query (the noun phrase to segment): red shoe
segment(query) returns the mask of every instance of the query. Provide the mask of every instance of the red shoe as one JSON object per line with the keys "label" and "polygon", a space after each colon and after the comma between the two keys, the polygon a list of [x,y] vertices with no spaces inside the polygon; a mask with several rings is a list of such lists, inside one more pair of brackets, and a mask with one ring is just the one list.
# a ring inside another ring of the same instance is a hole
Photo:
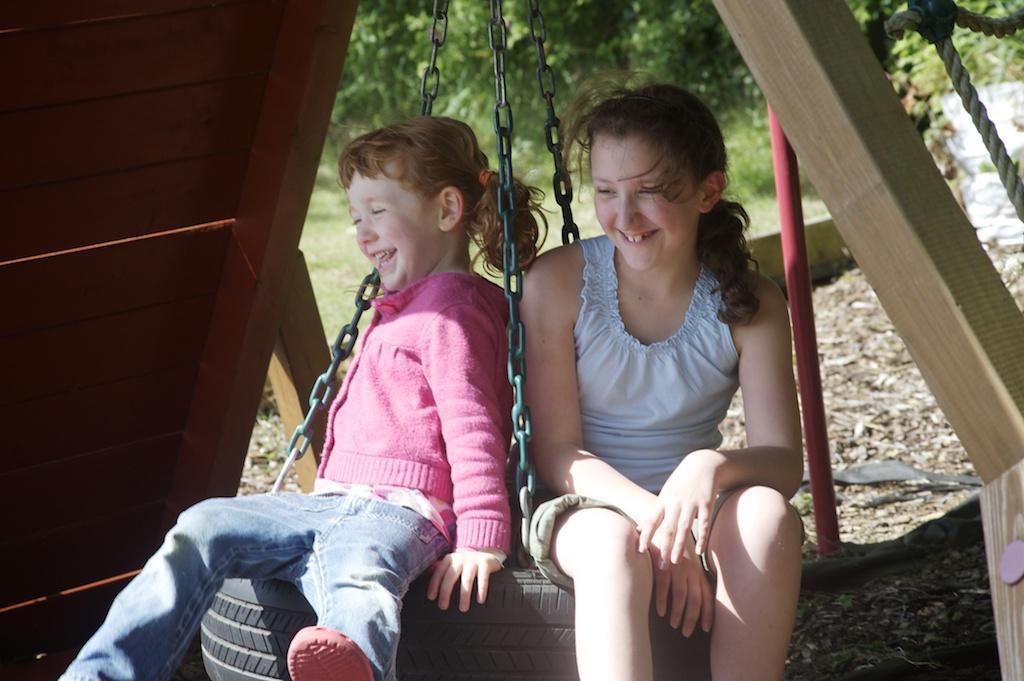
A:
{"label": "red shoe", "polygon": [[372,669],[366,656],[356,643],[341,633],[326,627],[310,626],[302,629],[295,635],[289,647],[287,658],[288,671],[293,681],[373,681]]}

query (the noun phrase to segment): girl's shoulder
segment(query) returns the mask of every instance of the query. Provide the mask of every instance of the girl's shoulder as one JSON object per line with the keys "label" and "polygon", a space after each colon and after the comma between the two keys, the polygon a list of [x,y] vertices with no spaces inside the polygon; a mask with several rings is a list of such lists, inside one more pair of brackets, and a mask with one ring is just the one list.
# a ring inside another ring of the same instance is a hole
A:
{"label": "girl's shoulder", "polygon": [[541,254],[531,266],[525,276],[527,282],[539,282],[539,285],[560,285],[559,288],[576,286],[577,291],[582,284],[582,276],[584,261],[581,245],[577,242],[552,249]]}
{"label": "girl's shoulder", "polygon": [[524,307],[529,308],[541,307],[575,313],[578,309],[583,282],[584,256],[579,242],[553,248],[541,254],[532,264],[524,276],[524,289],[523,293]]}
{"label": "girl's shoulder", "polygon": [[776,316],[781,313],[788,317],[788,308],[786,298],[778,284],[772,279],[759,272],[750,271],[749,275],[751,288],[759,303],[758,311],[751,321],[755,321],[761,316],[762,312],[770,316]]}
{"label": "girl's shoulder", "polygon": [[732,325],[732,332],[737,351],[741,353],[744,345],[764,339],[766,334],[774,336],[784,334],[788,339],[789,333],[789,312],[787,300],[779,286],[770,278],[753,270],[749,275],[751,288],[758,302],[758,310],[749,321]]}

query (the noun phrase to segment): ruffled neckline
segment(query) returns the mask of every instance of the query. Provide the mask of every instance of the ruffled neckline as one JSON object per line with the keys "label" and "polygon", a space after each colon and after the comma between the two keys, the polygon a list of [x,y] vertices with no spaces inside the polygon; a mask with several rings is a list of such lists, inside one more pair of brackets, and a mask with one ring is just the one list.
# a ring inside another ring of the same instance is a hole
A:
{"label": "ruffled neckline", "polygon": [[673,334],[664,339],[647,344],[640,341],[627,330],[620,311],[618,292],[618,280],[614,256],[614,246],[607,237],[603,237],[604,242],[600,251],[600,263],[586,263],[587,274],[600,293],[600,305],[602,313],[611,321],[611,337],[631,351],[639,353],[655,353],[679,346],[695,333],[694,328],[702,318],[707,317],[709,310],[713,312],[713,295],[717,287],[717,281],[712,274],[702,263],[682,322]]}

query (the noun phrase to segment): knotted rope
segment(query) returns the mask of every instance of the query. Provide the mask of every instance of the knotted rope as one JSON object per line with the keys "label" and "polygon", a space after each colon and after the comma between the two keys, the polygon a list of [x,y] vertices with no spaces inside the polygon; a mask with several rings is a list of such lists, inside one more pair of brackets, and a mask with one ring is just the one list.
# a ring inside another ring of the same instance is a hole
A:
{"label": "knotted rope", "polygon": [[950,3],[954,14],[950,17],[924,17],[921,12],[912,9],[895,15],[885,22],[886,31],[892,39],[901,39],[907,30],[918,31],[935,46],[955,89],[981,136],[1019,219],[1024,220],[1024,184],[997,131],[989,116],[951,39],[953,23],[961,27],[990,36],[1003,37],[1024,28],[1024,10],[1018,11],[1009,16],[1000,18],[990,18],[955,6]]}
{"label": "knotted rope", "polygon": [[[962,8],[956,7],[955,25],[989,36],[1000,38],[1013,34],[1024,27],[1024,10],[1020,10],[1006,17],[992,18]],[[923,19],[920,12],[913,10],[909,10],[893,15],[885,24],[888,35],[895,39],[901,39],[907,30],[917,31]]]}

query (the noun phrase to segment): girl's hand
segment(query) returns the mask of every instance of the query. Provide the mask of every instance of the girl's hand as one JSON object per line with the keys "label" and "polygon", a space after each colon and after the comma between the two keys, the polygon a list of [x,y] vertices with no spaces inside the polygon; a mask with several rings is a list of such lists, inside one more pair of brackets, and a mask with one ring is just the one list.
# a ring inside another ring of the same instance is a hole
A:
{"label": "girl's hand", "polygon": [[640,532],[639,547],[641,552],[655,546],[668,563],[677,564],[681,561],[684,551],[684,546],[691,536],[691,528],[696,520],[695,534],[696,538],[695,552],[698,556],[706,552],[710,526],[711,513],[717,492],[715,481],[717,468],[726,460],[722,454],[714,450],[697,450],[686,456],[668,479],[658,496],[656,505],[646,520],[637,526]]}
{"label": "girl's hand", "polygon": [[460,583],[459,610],[464,613],[469,610],[474,581],[477,586],[477,603],[482,604],[486,601],[490,574],[502,569],[502,563],[497,557],[484,551],[461,551],[447,554],[434,564],[431,578],[428,586],[427,595],[430,600],[436,600],[440,609],[447,611],[455,584]]}
{"label": "girl's hand", "polygon": [[663,560],[660,551],[657,547],[652,547],[651,557],[654,570],[655,592],[655,604],[658,614],[664,617],[668,611],[668,593],[672,592],[672,599],[669,623],[673,628],[680,628],[683,635],[689,637],[695,629],[698,621],[705,632],[709,632],[713,623],[715,600],[711,587],[698,555],[694,550],[693,540],[688,538],[685,542],[681,561],[674,564]]}

